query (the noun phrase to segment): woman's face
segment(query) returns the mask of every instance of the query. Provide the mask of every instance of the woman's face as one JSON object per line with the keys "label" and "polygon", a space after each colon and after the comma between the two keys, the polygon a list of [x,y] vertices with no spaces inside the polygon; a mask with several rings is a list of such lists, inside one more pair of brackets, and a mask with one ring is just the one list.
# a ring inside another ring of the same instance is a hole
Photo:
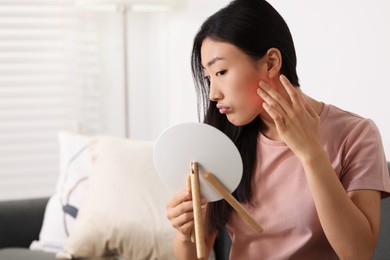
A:
{"label": "woman's face", "polygon": [[209,78],[210,86],[210,100],[217,102],[217,107],[221,114],[225,114],[230,122],[238,127],[249,123],[263,111],[262,105],[263,101],[259,96],[256,91],[259,85],[260,80],[267,81],[267,63],[261,59],[255,62],[247,55],[238,48],[229,43],[211,40],[210,38],[206,38],[202,43],[201,52],[201,58],[205,77]]}

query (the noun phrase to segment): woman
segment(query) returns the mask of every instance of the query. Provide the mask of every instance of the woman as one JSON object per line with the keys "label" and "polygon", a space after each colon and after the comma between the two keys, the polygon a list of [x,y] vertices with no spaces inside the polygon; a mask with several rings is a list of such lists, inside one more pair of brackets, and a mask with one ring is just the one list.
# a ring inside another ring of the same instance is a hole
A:
{"label": "woman", "polygon": [[[218,230],[225,224],[232,239],[230,259],[372,259],[379,231],[381,197],[389,196],[390,182],[380,134],[374,123],[357,115],[315,100],[304,94],[300,87],[296,70],[296,57],[292,36],[284,20],[272,6],[263,0],[235,0],[206,20],[194,40],[192,56],[192,70],[198,93],[200,105],[205,111],[204,122],[218,128],[232,139],[240,151],[244,165],[243,177],[234,195],[264,228],[264,232],[258,234],[224,201],[208,203],[205,212],[205,221],[208,231],[205,236],[207,247],[210,252]],[[177,231],[173,243],[174,252],[178,259],[196,259],[195,245],[190,240],[191,232],[194,228],[191,195],[184,191],[175,195],[167,205],[167,216]]]}

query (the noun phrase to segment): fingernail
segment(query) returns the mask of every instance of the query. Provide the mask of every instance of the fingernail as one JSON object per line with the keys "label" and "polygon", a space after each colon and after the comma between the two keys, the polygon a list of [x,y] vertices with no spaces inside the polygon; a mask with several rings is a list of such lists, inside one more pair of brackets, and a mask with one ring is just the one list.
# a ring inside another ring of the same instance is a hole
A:
{"label": "fingernail", "polygon": [[260,80],[259,85],[261,88],[266,89],[268,85],[267,84],[266,82],[262,81],[261,82]]}
{"label": "fingernail", "polygon": [[263,90],[260,88],[258,88],[257,91],[258,95],[263,96],[264,94],[264,90]]}
{"label": "fingernail", "polygon": [[289,81],[285,75],[283,74],[281,74],[280,76],[280,80],[282,78],[287,81]]}
{"label": "fingernail", "polygon": [[261,80],[259,83],[259,85],[261,88],[264,84],[264,81]]}

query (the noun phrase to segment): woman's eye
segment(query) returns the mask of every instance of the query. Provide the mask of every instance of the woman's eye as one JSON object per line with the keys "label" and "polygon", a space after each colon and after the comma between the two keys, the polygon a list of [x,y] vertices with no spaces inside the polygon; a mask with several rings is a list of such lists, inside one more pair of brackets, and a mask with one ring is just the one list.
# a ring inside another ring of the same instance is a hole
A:
{"label": "woman's eye", "polygon": [[224,71],[220,71],[216,73],[216,76],[221,76],[225,74],[226,72],[226,70],[222,70]]}

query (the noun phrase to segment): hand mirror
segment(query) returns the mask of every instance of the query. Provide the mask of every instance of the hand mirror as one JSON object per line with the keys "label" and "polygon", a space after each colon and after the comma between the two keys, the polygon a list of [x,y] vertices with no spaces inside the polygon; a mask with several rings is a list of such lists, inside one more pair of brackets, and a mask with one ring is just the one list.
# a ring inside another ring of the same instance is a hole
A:
{"label": "hand mirror", "polygon": [[238,150],[234,144],[223,132],[212,126],[201,123],[185,123],[173,126],[162,132],[155,142],[153,158],[155,167],[158,174],[166,185],[176,192],[186,189],[186,180],[190,170],[190,163],[195,160],[199,165],[199,173],[200,191],[203,196],[210,202],[219,200],[223,198],[216,190],[207,183],[203,176],[205,172],[213,173],[231,194],[236,189],[242,177],[243,169],[242,159]]}

